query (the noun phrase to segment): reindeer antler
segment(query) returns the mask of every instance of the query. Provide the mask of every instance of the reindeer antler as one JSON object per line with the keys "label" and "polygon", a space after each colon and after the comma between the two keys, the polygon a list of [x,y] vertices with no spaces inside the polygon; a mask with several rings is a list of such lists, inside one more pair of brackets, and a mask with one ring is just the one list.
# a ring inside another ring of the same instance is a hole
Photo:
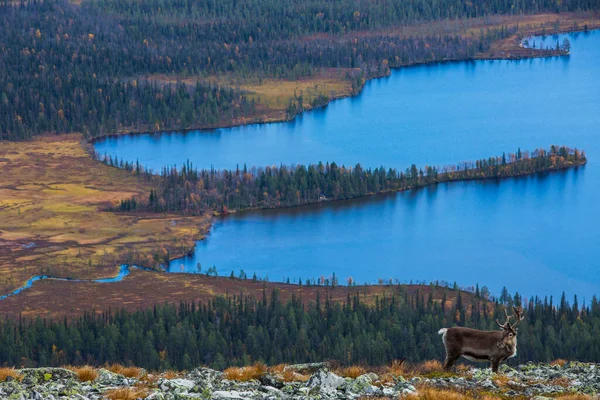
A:
{"label": "reindeer antler", "polygon": [[514,314],[515,312],[514,316],[516,317],[517,321],[513,324],[510,326],[514,329],[516,328],[514,327],[518,324],[525,318],[523,314],[521,309],[513,306]]}
{"label": "reindeer antler", "polygon": [[499,325],[498,326],[503,329],[509,324],[510,320],[513,316],[509,316],[507,312],[507,310],[503,305],[502,308],[504,312],[506,318],[506,322],[503,324],[501,324],[497,318],[495,322]]}

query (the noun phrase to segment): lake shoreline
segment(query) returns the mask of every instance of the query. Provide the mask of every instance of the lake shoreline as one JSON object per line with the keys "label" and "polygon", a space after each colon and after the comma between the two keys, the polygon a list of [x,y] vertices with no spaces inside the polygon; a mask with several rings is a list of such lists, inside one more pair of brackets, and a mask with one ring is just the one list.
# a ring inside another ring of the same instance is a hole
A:
{"label": "lake shoreline", "polygon": [[[179,129],[140,130],[136,129],[126,129],[101,135],[85,141],[93,146],[95,142],[100,142],[105,139],[116,138],[121,136],[154,135],[174,132],[185,133],[198,131],[209,134],[220,129],[232,128],[255,125],[263,125],[277,123],[284,123],[293,121],[303,113],[327,107],[332,101],[359,96],[368,82],[378,79],[389,77],[394,70],[398,70],[426,65],[434,65],[452,63],[480,61],[511,61],[568,56],[569,52],[562,50],[525,48],[521,46],[521,41],[516,34],[507,38],[498,40],[493,43],[510,42],[513,50],[507,54],[497,55],[491,50],[489,52],[477,54],[473,57],[460,57],[431,61],[418,61],[403,65],[390,66],[386,73],[372,75],[364,79],[361,86],[348,95],[344,94],[334,96],[328,99],[327,103],[314,106],[306,106],[301,110],[292,115],[276,110],[269,110],[272,116],[265,118],[270,113],[243,117],[230,121]],[[583,33],[600,29],[600,17],[596,17],[595,24],[587,29],[562,28],[546,32],[542,31],[524,32],[523,37],[549,36],[579,32]]]}

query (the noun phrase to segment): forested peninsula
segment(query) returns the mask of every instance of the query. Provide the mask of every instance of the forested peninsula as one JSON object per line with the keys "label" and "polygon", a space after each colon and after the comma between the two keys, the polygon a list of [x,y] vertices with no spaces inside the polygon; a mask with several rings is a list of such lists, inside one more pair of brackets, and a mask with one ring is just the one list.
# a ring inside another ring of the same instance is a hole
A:
{"label": "forested peninsula", "polygon": [[[357,93],[368,79],[389,74],[390,68],[433,62],[490,58],[517,58],[568,54],[564,49],[523,49],[516,44],[523,35],[591,29],[598,26],[597,1],[545,1],[508,3],[496,1],[465,2],[445,0],[432,7],[427,1],[403,2],[392,1],[344,0],[331,4],[313,0],[296,1],[291,4],[275,0],[239,2],[235,0],[198,2],[189,0],[136,2],[104,0],[78,2],[65,0],[36,0],[19,2],[0,0],[0,71],[0,140],[23,140],[47,133],[81,132],[88,138],[117,133],[207,128],[256,122],[289,119],[303,110],[326,104],[332,99]],[[528,18],[533,13],[575,13],[559,14]],[[277,87],[284,84],[284,94],[277,94]],[[508,48],[498,42],[510,41]]]}
{"label": "forested peninsula", "polygon": [[403,171],[391,168],[364,168],[359,164],[353,167],[339,166],[335,163],[257,168],[238,168],[234,170],[197,169],[188,161],[181,169],[164,167],[159,176],[137,164],[115,160],[110,156],[99,157],[107,164],[124,168],[137,176],[141,181],[149,183],[153,187],[147,198],[134,197],[121,201],[116,210],[124,211],[179,212],[188,215],[202,214],[209,210],[220,213],[251,209],[292,207],[328,201],[343,200],[395,191],[407,190],[440,183],[471,180],[508,178],[584,165],[587,161],[584,151],[553,145],[548,150],[521,151],[469,162],[465,162],[440,168],[429,166],[418,168],[415,164]]}

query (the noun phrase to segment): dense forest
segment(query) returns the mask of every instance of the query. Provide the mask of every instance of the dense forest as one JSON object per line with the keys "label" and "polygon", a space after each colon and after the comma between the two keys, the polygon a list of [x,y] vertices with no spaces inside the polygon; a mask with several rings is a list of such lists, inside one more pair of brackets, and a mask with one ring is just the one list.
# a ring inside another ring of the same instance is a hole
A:
{"label": "dense forest", "polygon": [[383,168],[363,168],[359,164],[354,167],[339,166],[334,163],[287,167],[246,168],[231,170],[196,170],[189,162],[180,169],[164,168],[159,176],[144,171],[141,165],[119,162],[108,156],[102,156],[104,162],[124,168],[139,176],[142,180],[151,182],[154,187],[147,198],[133,198],[121,201],[118,210],[126,211],[180,212],[186,214],[201,214],[208,209],[223,212],[252,208],[270,208],[296,206],[324,201],[346,199],[384,192],[411,189],[433,184],[464,180],[511,177],[562,168],[585,163],[586,159],[584,152],[566,147],[552,146],[549,150],[539,149],[531,152],[519,150],[515,153],[448,166],[441,169],[429,166],[418,168],[414,164],[404,171]]}
{"label": "dense forest", "polygon": [[[168,0],[135,1],[131,0],[86,0],[79,4],[65,0],[0,1],[0,98],[0,139],[19,140],[43,133],[80,131],[90,136],[98,136],[119,130],[158,130],[220,125],[254,113],[255,104],[240,91],[222,88],[207,83],[216,77],[295,78],[315,75],[327,69],[338,71],[358,89],[366,78],[386,73],[390,67],[414,63],[469,58],[489,48],[491,41],[513,34],[516,27],[481,30],[480,34],[467,37],[435,29],[403,35],[389,35],[387,29],[428,21],[452,18],[468,18],[487,15],[600,9],[599,0],[483,1],[466,2],[455,0],[401,2],[390,0],[342,0],[331,2],[308,0],[285,2],[274,0]],[[153,78],[158,75],[189,77],[186,84],[166,84]]]}
{"label": "dense forest", "polygon": [[[403,285],[394,286],[394,295],[375,299],[375,305],[366,305],[359,294],[349,295],[344,303],[333,303],[328,295],[310,302],[295,297],[288,302],[281,301],[277,291],[258,299],[240,296],[220,297],[206,303],[156,306],[152,309],[132,313],[124,311],[87,314],[77,319],[60,321],[19,319],[5,319],[0,322],[0,364],[21,366],[78,364],[129,363],[150,369],[188,369],[201,365],[208,365],[220,369],[230,365],[238,365],[261,361],[271,364],[319,361],[329,359],[345,364],[381,365],[402,358],[415,362],[431,359],[443,359],[444,353],[438,329],[458,324],[481,329],[497,329],[494,320],[504,315],[501,307],[485,298],[479,291],[468,295],[459,291],[455,302],[446,301],[450,289],[435,285],[425,286],[423,291],[409,295]],[[548,361],[558,358],[600,362],[600,302],[594,297],[589,305],[580,306],[575,296],[572,306],[563,298],[554,304],[552,298],[524,300],[517,294],[512,298],[505,289],[498,301],[509,306],[526,302],[525,319],[520,325],[518,356],[509,362]]]}

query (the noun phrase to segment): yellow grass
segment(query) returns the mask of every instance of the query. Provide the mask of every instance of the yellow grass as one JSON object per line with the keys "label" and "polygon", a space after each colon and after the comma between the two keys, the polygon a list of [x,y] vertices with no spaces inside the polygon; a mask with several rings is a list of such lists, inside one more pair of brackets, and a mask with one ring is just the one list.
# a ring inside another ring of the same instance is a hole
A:
{"label": "yellow grass", "polygon": [[409,399],[414,400],[470,400],[474,399],[491,400],[499,400],[499,397],[484,395],[480,396],[475,394],[464,394],[457,392],[448,390],[444,390],[428,388],[423,387],[419,389],[417,393],[408,397]]}
{"label": "yellow grass", "polygon": [[297,103],[297,98],[301,96],[304,109],[311,109],[313,100],[320,96],[326,96],[330,99],[345,97],[352,95],[352,82],[346,78],[346,74],[355,74],[356,70],[339,68],[326,70],[316,75],[295,80],[277,79],[271,78],[259,80],[255,78],[243,79],[223,75],[205,78],[201,76],[193,77],[179,77],[175,75],[155,74],[144,78],[164,83],[184,83],[188,85],[195,85],[198,80],[243,91],[247,97],[256,101],[258,105],[255,115],[231,122],[235,124],[240,124],[256,122],[272,122],[285,120],[288,116],[286,110],[291,100]]}
{"label": "yellow grass", "polygon": [[98,373],[96,369],[90,366],[75,367],[73,366],[67,366],[66,368],[70,370],[71,370],[77,374],[79,380],[82,382],[94,381],[97,377]]}
{"label": "yellow grass", "polygon": [[0,382],[4,382],[9,377],[19,380],[21,376],[19,374],[15,369],[15,368],[2,367],[1,369],[0,367]]}
{"label": "yellow grass", "polygon": [[300,374],[288,369],[289,370],[284,370],[282,374],[281,375],[281,380],[284,382],[307,382],[310,377],[310,376],[302,374]]}
{"label": "yellow grass", "polygon": [[118,272],[118,265],[128,259],[127,254],[134,254],[134,261],[147,266],[157,265],[153,255],[168,252],[173,257],[184,255],[208,227],[208,217],[184,217],[180,215],[140,214],[129,215],[103,211],[109,205],[134,195],[145,196],[150,189],[138,182],[136,177],[129,173],[92,160],[80,144],[81,136],[73,134],[42,137],[26,142],[0,142],[0,149],[0,222],[0,295],[16,289],[32,276],[42,272],[56,276],[89,279],[113,276]]}
{"label": "yellow grass", "polygon": [[403,376],[406,372],[406,367],[404,361],[405,360],[394,360],[390,365],[385,367],[384,369],[384,373],[390,374],[391,376],[396,377]]}
{"label": "yellow grass", "polygon": [[442,372],[443,368],[441,362],[438,360],[427,360],[429,361],[425,361],[416,367],[417,371],[422,374],[426,374],[434,372]]}
{"label": "yellow grass", "polygon": [[562,395],[559,395],[555,397],[555,399],[568,400],[589,400],[595,398],[597,398],[589,395],[581,394],[566,394]]}
{"label": "yellow grass", "polygon": [[160,375],[166,379],[174,379],[180,376],[181,375],[179,372],[171,370],[166,370],[168,371],[165,371]]}
{"label": "yellow grass", "polygon": [[128,378],[139,378],[143,372],[143,368],[133,367],[126,367],[122,365],[118,364],[111,364],[106,367],[106,369],[114,373],[122,375]]}
{"label": "yellow grass", "polygon": [[248,381],[258,379],[262,376],[267,372],[267,366],[261,363],[255,363],[254,365],[242,367],[233,367],[227,368],[224,372],[226,378],[230,380],[243,381]]}
{"label": "yellow grass", "polygon": [[507,385],[510,379],[508,376],[504,375],[498,375],[494,378],[494,382],[497,386],[502,387],[503,387]]}
{"label": "yellow grass", "polygon": [[334,370],[334,373],[342,377],[348,377],[354,379],[368,372],[364,367],[358,366],[351,366],[347,367]]}
{"label": "yellow grass", "polygon": [[550,382],[551,385],[561,386],[567,388],[571,385],[571,380],[565,377],[559,377],[552,379]]}
{"label": "yellow grass", "polygon": [[287,364],[278,364],[269,368],[269,372],[273,374],[282,374]]}
{"label": "yellow grass", "polygon": [[124,388],[116,389],[108,391],[104,394],[108,399],[113,400],[135,400],[139,398],[146,398],[151,392],[146,388],[132,387]]}
{"label": "yellow grass", "polygon": [[471,367],[467,365],[463,364],[459,364],[454,366],[455,371],[460,374],[464,374],[470,371]]}
{"label": "yellow grass", "polygon": [[250,97],[260,101],[260,103],[272,109],[279,110],[285,110],[288,106],[290,100],[296,96],[302,96],[303,100],[303,105],[306,109],[311,107],[311,101],[316,97],[320,95],[324,95],[331,99],[350,95],[352,90],[351,83],[345,79],[343,73],[341,72],[328,77],[312,77],[302,80],[291,81],[285,80],[267,79],[260,83],[252,83],[239,85],[239,88],[249,93]]}

